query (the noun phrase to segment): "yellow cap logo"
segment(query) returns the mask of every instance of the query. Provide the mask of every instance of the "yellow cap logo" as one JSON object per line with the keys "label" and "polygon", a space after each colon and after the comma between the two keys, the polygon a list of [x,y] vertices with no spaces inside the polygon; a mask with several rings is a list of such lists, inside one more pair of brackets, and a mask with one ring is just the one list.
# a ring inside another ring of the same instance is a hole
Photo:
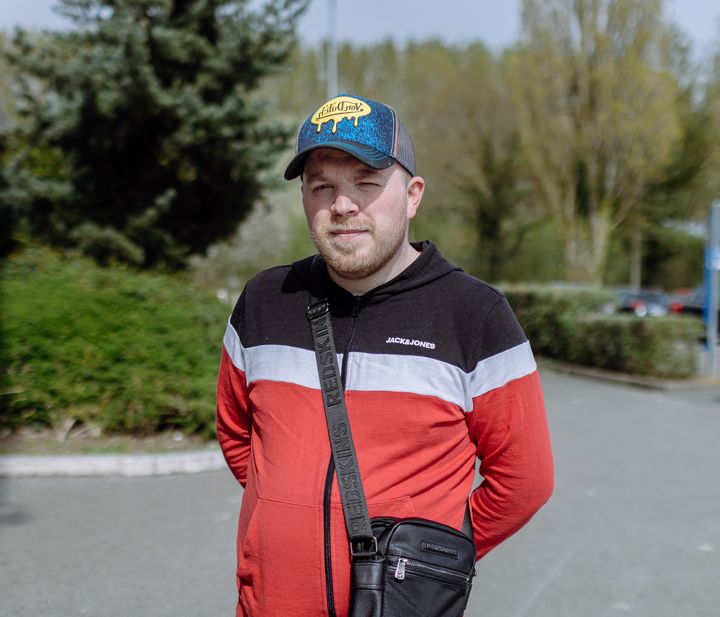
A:
{"label": "yellow cap logo", "polygon": [[332,133],[336,132],[338,123],[345,119],[350,120],[354,120],[354,126],[357,127],[359,118],[370,114],[372,110],[370,106],[365,102],[355,98],[341,96],[333,99],[326,103],[314,113],[311,119],[311,123],[317,126],[317,132],[321,131],[323,124],[333,121]]}

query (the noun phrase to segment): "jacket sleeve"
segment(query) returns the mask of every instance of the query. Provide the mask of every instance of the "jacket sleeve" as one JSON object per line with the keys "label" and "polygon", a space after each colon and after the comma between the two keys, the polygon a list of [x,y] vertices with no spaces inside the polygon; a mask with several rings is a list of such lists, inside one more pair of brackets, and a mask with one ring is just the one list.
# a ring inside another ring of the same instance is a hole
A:
{"label": "jacket sleeve", "polygon": [[553,490],[554,470],[545,407],[537,368],[529,345],[506,300],[502,297],[483,324],[483,339],[484,359],[479,362],[473,386],[473,406],[468,418],[470,435],[476,445],[483,481],[471,495],[470,504],[478,559],[524,526],[549,498]]}
{"label": "jacket sleeve", "polygon": [[238,332],[244,307],[244,293],[239,300],[229,321],[224,336],[217,387],[216,425],[218,441],[228,466],[243,487],[246,486],[252,429],[252,415],[248,395],[244,349]]}

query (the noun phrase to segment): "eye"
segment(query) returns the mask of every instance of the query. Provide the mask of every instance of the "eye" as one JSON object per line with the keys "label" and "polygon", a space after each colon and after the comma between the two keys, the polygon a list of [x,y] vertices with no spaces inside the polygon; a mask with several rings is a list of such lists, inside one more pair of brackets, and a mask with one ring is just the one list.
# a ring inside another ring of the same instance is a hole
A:
{"label": "eye", "polygon": [[330,190],[332,187],[332,185],[326,184],[319,184],[312,187],[312,191],[315,193],[320,193],[324,191]]}

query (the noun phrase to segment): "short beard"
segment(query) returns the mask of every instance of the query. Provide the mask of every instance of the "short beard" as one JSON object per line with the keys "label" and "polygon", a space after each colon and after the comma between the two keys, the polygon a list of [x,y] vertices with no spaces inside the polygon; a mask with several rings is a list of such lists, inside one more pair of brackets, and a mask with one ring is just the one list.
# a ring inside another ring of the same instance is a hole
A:
{"label": "short beard", "polygon": [[369,277],[384,268],[399,251],[406,239],[409,225],[409,221],[403,216],[392,235],[378,239],[373,225],[369,231],[376,243],[368,254],[357,255],[354,245],[336,242],[328,233],[324,228],[319,234],[311,233],[311,238],[320,255],[334,272],[342,278],[348,280],[359,280]]}

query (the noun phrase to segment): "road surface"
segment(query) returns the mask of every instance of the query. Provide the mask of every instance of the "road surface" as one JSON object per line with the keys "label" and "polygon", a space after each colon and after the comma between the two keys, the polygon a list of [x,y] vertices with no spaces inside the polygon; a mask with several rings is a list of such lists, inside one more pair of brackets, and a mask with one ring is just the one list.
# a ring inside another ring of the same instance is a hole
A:
{"label": "road surface", "polygon": [[[629,615],[647,617],[718,617],[720,607],[720,389],[660,392],[547,373],[543,377],[556,461],[556,491],[550,502],[523,530],[480,561],[467,617],[601,617]],[[228,471],[192,475],[140,478],[47,478],[0,480],[0,617],[128,617],[201,617],[234,615],[234,534],[242,492]]]}

